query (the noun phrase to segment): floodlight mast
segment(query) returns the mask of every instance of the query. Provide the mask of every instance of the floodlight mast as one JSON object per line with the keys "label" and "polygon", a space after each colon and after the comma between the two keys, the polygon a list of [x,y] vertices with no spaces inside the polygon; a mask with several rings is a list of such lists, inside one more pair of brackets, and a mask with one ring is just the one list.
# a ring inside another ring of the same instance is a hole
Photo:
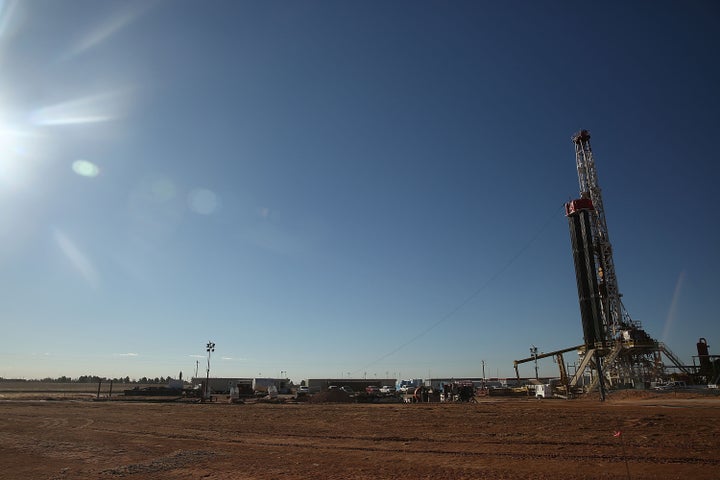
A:
{"label": "floodlight mast", "polygon": [[539,378],[538,371],[538,349],[535,345],[531,345],[530,350],[531,355],[534,359],[535,375],[536,380],[540,379]]}
{"label": "floodlight mast", "polygon": [[210,398],[210,393],[211,391],[209,383],[210,363],[211,354],[215,349],[215,345],[216,344],[209,340],[206,346],[206,350],[208,354],[207,361],[207,366],[206,387],[205,398]]}
{"label": "floodlight mast", "polygon": [[601,191],[597,177],[597,173],[590,143],[590,133],[586,130],[582,130],[571,137],[575,146],[576,160],[580,189],[581,198],[590,199],[594,212],[591,216],[591,228],[598,268],[597,277],[600,288],[602,319],[605,335],[604,341],[606,345],[611,345],[618,337],[623,329],[627,327],[630,322],[629,317],[622,304],[615,271],[612,249],[609,237]]}

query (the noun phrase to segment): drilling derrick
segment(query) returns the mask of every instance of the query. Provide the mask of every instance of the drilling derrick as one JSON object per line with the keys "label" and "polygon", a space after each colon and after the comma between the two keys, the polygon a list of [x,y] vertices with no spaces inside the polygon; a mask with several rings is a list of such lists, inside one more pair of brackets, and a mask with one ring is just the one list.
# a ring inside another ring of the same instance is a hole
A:
{"label": "drilling derrick", "polygon": [[593,214],[589,215],[591,224],[592,240],[595,250],[594,254],[596,259],[598,282],[602,308],[602,322],[605,334],[604,344],[611,345],[625,324],[624,318],[627,314],[622,307],[612,254],[612,248],[609,238],[602,197],[602,193],[597,180],[597,173],[590,143],[590,133],[586,130],[582,130],[571,138],[575,146],[576,162],[580,187],[580,195],[582,199],[589,199],[592,203]]}
{"label": "drilling derrick", "polygon": [[[518,365],[550,356],[558,355],[561,384],[557,389],[568,396],[600,390],[600,399],[605,398],[605,388],[648,388],[653,381],[665,380],[667,368],[674,369],[676,374],[689,380],[699,372],[706,378],[720,378],[720,355],[711,369],[705,339],[697,344],[701,365],[699,370],[693,365],[683,365],[664,343],[659,342],[646,333],[639,321],[632,320],[623,305],[619,291],[601,191],[599,184],[588,131],[582,130],[573,136],[580,189],[580,197],[565,204],[575,269],[584,343],[580,345],[514,361],[517,378],[520,380]],[[580,360],[571,379],[563,363],[562,354],[577,349]],[[663,355],[671,364],[664,364]]]}
{"label": "drilling derrick", "polygon": [[567,203],[565,207],[569,223],[578,290],[584,340],[580,353],[583,358],[578,371],[569,386],[574,387],[583,375],[586,369],[590,370],[592,381],[586,391],[599,387],[603,396],[603,385],[634,385],[651,381],[662,375],[664,369],[661,353],[672,359],[673,355],[666,347],[649,336],[638,322],[631,320],[621,301],[613,259],[613,252],[609,237],[604,208],[588,131],[582,130],[573,136],[580,189],[580,198]]}

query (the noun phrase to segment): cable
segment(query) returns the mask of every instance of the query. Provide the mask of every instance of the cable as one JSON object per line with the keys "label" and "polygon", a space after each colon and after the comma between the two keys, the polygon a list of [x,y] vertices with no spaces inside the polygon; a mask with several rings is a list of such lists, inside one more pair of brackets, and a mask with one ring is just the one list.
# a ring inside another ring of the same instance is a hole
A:
{"label": "cable", "polygon": [[[516,254],[514,255],[479,287],[464,300],[432,324],[410,339],[394,349],[352,373],[357,373],[365,370],[369,367],[393,355],[407,346],[413,343],[452,317],[478,296],[492,283],[510,267],[523,253],[529,249],[551,223],[557,215],[557,211],[554,211],[552,215],[546,220],[535,234],[530,239],[527,244],[520,248]],[[564,211],[564,204],[560,207],[560,211]]]}

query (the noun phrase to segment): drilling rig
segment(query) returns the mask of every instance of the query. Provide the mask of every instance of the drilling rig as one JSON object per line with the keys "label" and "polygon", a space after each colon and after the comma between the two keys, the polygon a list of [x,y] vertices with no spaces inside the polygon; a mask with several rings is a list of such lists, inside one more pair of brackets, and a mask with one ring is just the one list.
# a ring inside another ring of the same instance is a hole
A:
{"label": "drilling rig", "polygon": [[590,370],[590,383],[584,387],[587,393],[599,388],[602,399],[606,387],[637,386],[662,378],[664,374],[663,354],[683,373],[690,374],[690,367],[682,365],[674,354],[664,344],[653,339],[642,327],[641,322],[633,321],[623,305],[615,271],[612,247],[609,236],[602,196],[590,142],[590,133],[586,130],[582,130],[572,137],[580,186],[580,197],[567,203],[564,210],[568,219],[575,267],[584,339],[584,344],[578,349],[581,359],[579,366],[568,384],[568,389],[574,389]]}
{"label": "drilling rig", "polygon": [[[590,142],[590,134],[585,129],[572,136],[580,188],[580,197],[565,204],[565,213],[568,221],[576,275],[584,344],[513,361],[517,378],[520,382],[518,365],[548,357],[555,357],[560,369],[559,391],[568,396],[600,389],[600,398],[604,401],[606,388],[646,388],[653,382],[662,382],[666,377],[666,369],[670,368],[689,380],[699,374],[696,365],[683,365],[665,344],[654,339],[644,330],[640,322],[632,319],[623,305],[615,271],[612,246],[609,237],[602,196]],[[574,375],[570,375],[564,363],[563,354],[576,350],[580,357]],[[705,378],[720,376],[720,356],[716,357],[717,368],[705,368]],[[707,367],[709,358],[704,343],[698,343],[699,356]],[[669,365],[664,363],[663,356],[669,361]]]}

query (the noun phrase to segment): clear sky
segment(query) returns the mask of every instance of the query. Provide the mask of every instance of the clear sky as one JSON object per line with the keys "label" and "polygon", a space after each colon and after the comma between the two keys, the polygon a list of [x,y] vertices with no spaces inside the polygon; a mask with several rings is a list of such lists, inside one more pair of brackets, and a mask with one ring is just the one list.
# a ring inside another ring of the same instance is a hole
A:
{"label": "clear sky", "polygon": [[[699,337],[707,337],[711,354],[720,354],[718,212],[720,79],[718,2],[434,2],[194,1],[0,0],[0,376],[35,378],[64,375],[157,376],[204,373],[207,340],[217,343],[210,374],[224,376],[355,377],[481,376],[484,359],[487,375],[512,375],[512,360],[528,356],[531,344],[546,352],[583,342],[568,228],[560,206],[579,193],[571,135],[581,128],[590,130],[623,302],[633,318],[689,363]],[[547,359],[540,372],[555,375],[557,366]]]}

